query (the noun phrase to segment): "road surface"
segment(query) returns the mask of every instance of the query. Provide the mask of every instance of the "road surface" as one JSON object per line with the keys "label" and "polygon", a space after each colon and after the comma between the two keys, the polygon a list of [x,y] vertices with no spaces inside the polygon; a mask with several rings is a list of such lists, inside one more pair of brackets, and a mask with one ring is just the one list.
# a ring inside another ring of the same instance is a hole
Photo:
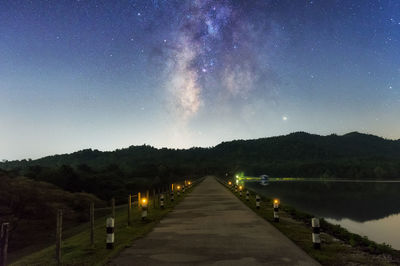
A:
{"label": "road surface", "polygon": [[184,200],[155,227],[153,231],[143,238],[136,240],[132,246],[124,250],[118,257],[111,261],[109,265],[244,265],[248,266],[259,265],[320,265],[274,227],[251,210],[212,177],[208,177],[197,186]]}

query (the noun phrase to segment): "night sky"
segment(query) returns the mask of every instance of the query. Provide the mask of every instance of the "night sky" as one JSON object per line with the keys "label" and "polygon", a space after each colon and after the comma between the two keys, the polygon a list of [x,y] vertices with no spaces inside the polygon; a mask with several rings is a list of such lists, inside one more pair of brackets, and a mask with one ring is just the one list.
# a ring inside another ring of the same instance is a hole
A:
{"label": "night sky", "polygon": [[222,141],[265,137],[303,131],[319,134],[342,134],[354,131],[374,134],[393,139],[400,139],[400,1],[380,0],[295,0],[218,0],[156,0],[124,1],[0,0],[0,159],[36,158],[51,154],[71,152],[86,148],[111,150],[145,143],[157,147],[185,148],[195,146],[213,146]]}

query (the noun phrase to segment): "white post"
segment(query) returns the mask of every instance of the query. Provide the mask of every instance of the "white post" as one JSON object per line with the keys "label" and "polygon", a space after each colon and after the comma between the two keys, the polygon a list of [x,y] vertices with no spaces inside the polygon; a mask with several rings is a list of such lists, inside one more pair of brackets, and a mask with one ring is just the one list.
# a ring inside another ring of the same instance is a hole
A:
{"label": "white post", "polygon": [[161,194],[160,197],[160,206],[163,210],[164,208],[164,194]]}
{"label": "white post", "polygon": [[142,199],[142,220],[145,220],[147,217],[148,204],[148,200],[146,199]]}
{"label": "white post", "polygon": [[279,202],[276,200],[274,200],[273,206],[274,222],[279,222]]}
{"label": "white post", "polygon": [[113,249],[114,247],[114,218],[110,217],[106,219],[106,235],[107,233],[106,242],[106,248],[109,249]]}
{"label": "white post", "polygon": [[312,218],[311,223],[312,221],[312,239],[313,245],[315,249],[320,249],[321,247],[320,230],[320,223],[318,218]]}
{"label": "white post", "polygon": [[256,195],[256,208],[259,209],[260,209],[260,205],[261,199],[259,195]]}

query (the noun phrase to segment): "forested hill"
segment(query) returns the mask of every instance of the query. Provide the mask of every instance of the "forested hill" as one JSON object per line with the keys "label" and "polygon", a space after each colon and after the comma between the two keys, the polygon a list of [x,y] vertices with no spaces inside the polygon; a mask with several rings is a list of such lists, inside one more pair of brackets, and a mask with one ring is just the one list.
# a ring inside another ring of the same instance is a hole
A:
{"label": "forested hill", "polygon": [[323,136],[311,134],[303,132],[297,132],[288,135],[250,140],[236,140],[222,143],[212,148],[193,148],[184,150],[163,148],[159,149],[146,145],[140,146],[131,146],[125,149],[119,149],[112,152],[104,152],[88,149],[68,154],[49,156],[34,160],[9,161],[0,163],[0,167],[6,169],[17,167],[33,165],[50,166],[72,165],[87,164],[91,166],[98,166],[110,164],[120,164],[127,161],[145,161],[152,160],[173,161],[177,160],[182,161],[187,161],[199,159],[228,159],[233,160],[237,159],[244,160],[250,159],[279,161],[284,160],[327,160],[343,158],[366,158],[389,159],[400,159],[400,140],[388,140],[373,135],[363,134],[356,132],[349,133],[342,136],[335,135]]}
{"label": "forested hill", "polygon": [[[279,177],[285,176],[304,177],[369,178],[400,178],[400,140],[389,140],[371,135],[362,134],[355,132],[340,136],[334,135],[324,136],[314,135],[302,132],[296,132],[289,135],[251,140],[239,140],[224,142],[214,147],[208,148],[193,148],[184,150],[170,149],[157,149],[150,146],[134,146],[109,152],[103,152],[89,149],[67,154],[50,156],[35,160],[27,160],[4,162],[0,164],[0,168],[17,171],[21,174],[41,180],[52,182],[56,176],[60,176],[64,179],[69,179],[73,176],[88,175],[103,179],[117,178],[123,182],[128,179],[140,177],[150,180],[157,178],[162,181],[170,180],[183,175],[223,174],[228,173],[233,174],[238,171],[242,171],[250,175],[259,175],[265,173]],[[63,182],[74,184],[77,183],[72,180]],[[45,170],[52,168],[52,172]]]}

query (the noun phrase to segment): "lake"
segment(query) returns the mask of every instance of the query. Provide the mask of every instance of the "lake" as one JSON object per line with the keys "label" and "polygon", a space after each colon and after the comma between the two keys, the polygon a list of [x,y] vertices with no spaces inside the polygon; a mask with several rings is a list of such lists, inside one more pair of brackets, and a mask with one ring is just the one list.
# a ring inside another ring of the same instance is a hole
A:
{"label": "lake", "polygon": [[247,183],[246,186],[267,197],[275,197],[280,199],[282,203],[292,206],[299,210],[321,217],[334,224],[339,224],[351,232],[359,234],[379,243],[385,243],[390,245],[396,249],[400,249],[400,182],[396,181],[373,181],[363,182],[349,180],[345,181],[284,181],[270,182],[268,186],[262,186],[256,183]]}

